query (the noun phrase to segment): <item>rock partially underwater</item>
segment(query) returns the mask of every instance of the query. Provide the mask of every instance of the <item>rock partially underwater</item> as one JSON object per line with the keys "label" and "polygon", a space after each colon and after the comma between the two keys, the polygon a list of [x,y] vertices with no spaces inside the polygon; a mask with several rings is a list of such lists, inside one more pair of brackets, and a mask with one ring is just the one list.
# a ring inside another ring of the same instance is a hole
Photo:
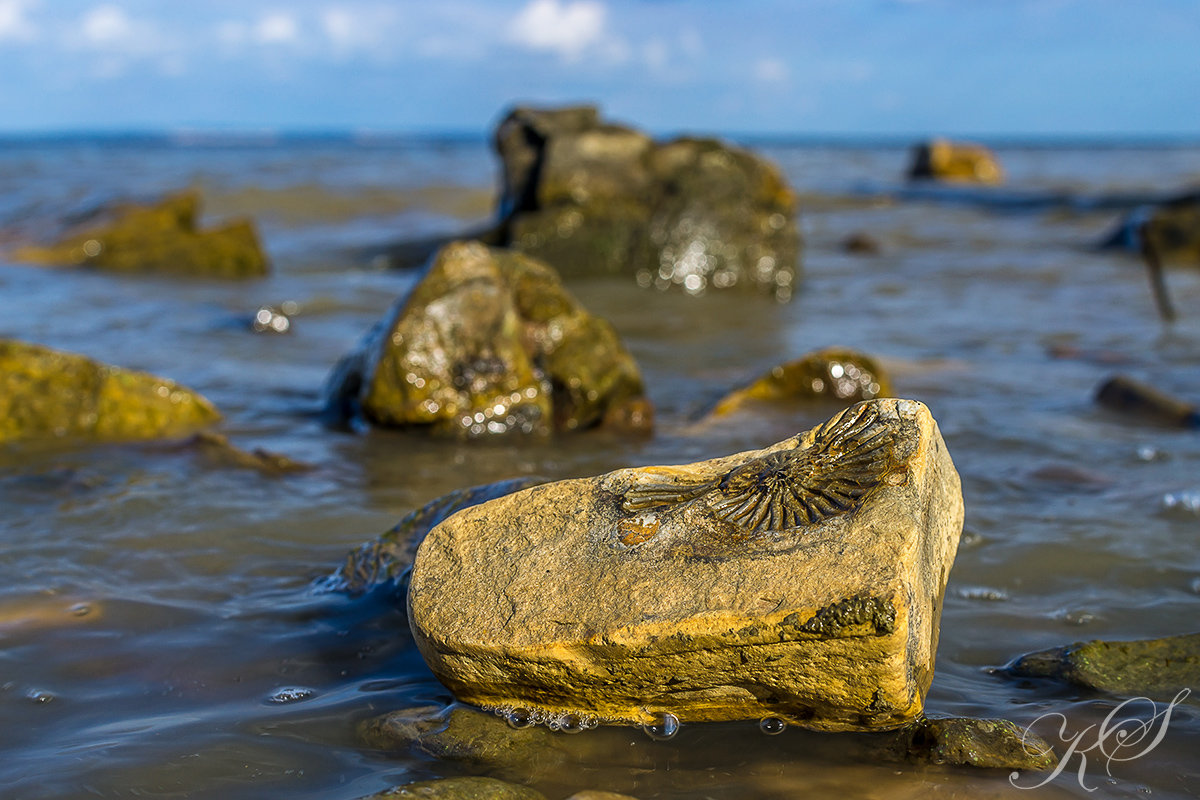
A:
{"label": "rock partially underwater", "polygon": [[476,242],[454,242],[441,250],[420,282],[369,335],[358,351],[341,360],[330,379],[326,392],[329,414],[343,420],[361,416],[373,424],[428,430],[437,434],[464,436],[580,430],[600,426],[625,430],[649,430],[653,416],[637,366],[609,323],[591,315],[565,290],[553,268],[522,254],[490,248]]}
{"label": "rock partially underwater", "polygon": [[1128,215],[1101,241],[1101,247],[1142,252],[1148,243],[1163,263],[1200,266],[1200,192],[1194,191],[1155,206],[1147,206],[1136,209]]}
{"label": "rock partially underwater", "polygon": [[1200,429],[1200,408],[1167,394],[1154,387],[1123,375],[1115,375],[1099,386],[1096,393],[1096,402],[1103,407],[1127,417],[1170,427]]}
{"label": "rock partially underwater", "polygon": [[409,612],[415,640],[436,676],[462,700],[487,708],[507,708],[545,722],[572,719],[642,725],[669,713],[683,722],[773,718],[820,730],[866,730],[897,727],[918,717],[932,676],[943,592],[960,534],[963,510],[959,480],[932,416],[922,404],[908,400],[876,400],[854,406],[814,429],[768,448],[684,466],[625,469],[601,476],[542,485],[463,510],[430,531],[417,554],[410,582]]}
{"label": "rock partially underwater", "polygon": [[753,287],[785,299],[790,296],[799,273],[800,236],[796,226],[796,197],[775,166],[748,152],[711,139],[682,138],[658,144],[642,132],[601,121],[596,108],[587,106],[554,109],[514,108],[495,130],[494,145],[502,160],[503,190],[499,210],[499,242],[547,261],[566,275],[631,274],[644,284],[666,288],[674,286],[696,294],[710,288]]}
{"label": "rock partially underwater", "polygon": [[85,357],[19,341],[0,339],[0,443],[53,439],[112,441],[162,438],[187,434],[217,421],[221,417],[211,403],[193,391],[164,378],[104,364]]}
{"label": "rock partially underwater", "polygon": [[999,163],[994,155],[988,148],[974,143],[954,142],[945,139],[935,138],[914,148],[909,174],[909,178],[965,183],[973,183],[995,185],[1003,183],[1004,175]]}
{"label": "rock partially underwater", "polygon": [[146,205],[123,204],[107,209],[96,219],[79,226],[51,245],[22,247],[13,253],[14,260],[57,266],[79,266],[114,272],[148,272],[202,277],[237,278],[259,277],[269,273],[269,264],[260,245],[253,224],[248,220],[236,220],[208,230],[200,230],[198,226],[199,195],[193,191],[168,196],[158,204]]}
{"label": "rock partially underwater", "polygon": [[826,348],[809,354],[799,359],[775,367],[755,380],[725,396],[711,411],[712,416],[723,417],[755,402],[781,403],[796,402],[829,401],[847,404],[891,395],[892,391],[889,379],[880,365],[869,356],[844,348]]}
{"label": "rock partially underwater", "polygon": [[1024,655],[1005,668],[1009,674],[1020,677],[1052,678],[1088,688],[1119,695],[1167,698],[1184,689],[1200,690],[1200,632],[1157,639],[1129,641],[1108,641],[1098,640],[1083,642]]}

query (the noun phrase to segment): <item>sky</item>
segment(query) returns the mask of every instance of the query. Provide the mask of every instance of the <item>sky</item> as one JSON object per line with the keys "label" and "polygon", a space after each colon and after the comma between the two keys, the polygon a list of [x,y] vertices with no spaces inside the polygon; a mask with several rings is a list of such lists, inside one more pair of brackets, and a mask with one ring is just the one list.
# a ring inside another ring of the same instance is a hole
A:
{"label": "sky", "polygon": [[0,132],[208,130],[341,131],[485,133],[512,103],[596,102],[607,116],[662,134],[691,130],[733,134],[889,136],[930,135],[1200,138],[1200,0],[521,0],[8,0],[0,0]]}

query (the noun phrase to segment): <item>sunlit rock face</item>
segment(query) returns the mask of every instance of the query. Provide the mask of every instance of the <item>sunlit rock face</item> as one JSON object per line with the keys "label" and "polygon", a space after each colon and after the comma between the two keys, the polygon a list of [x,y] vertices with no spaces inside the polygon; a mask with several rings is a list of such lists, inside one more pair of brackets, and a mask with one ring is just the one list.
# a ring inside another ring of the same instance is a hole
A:
{"label": "sunlit rock face", "polygon": [[798,359],[778,365],[748,384],[729,393],[719,401],[709,414],[714,417],[723,417],[758,403],[782,404],[821,401],[848,404],[892,394],[890,381],[882,367],[870,356],[845,348],[833,347],[812,352]]}
{"label": "sunlit rock face", "polygon": [[54,439],[108,441],[147,439],[183,435],[216,421],[221,417],[209,401],[193,391],[164,378],[97,362],[83,356],[18,341],[0,339],[0,443]]}
{"label": "sunlit rock face", "polygon": [[800,237],[796,225],[796,199],[775,166],[748,152],[711,139],[682,138],[659,144],[640,131],[602,122],[594,106],[553,109],[512,109],[495,131],[495,146],[503,162],[504,186],[499,208],[503,240],[514,248],[546,260],[566,276],[614,273],[634,275],[643,286],[677,287],[694,294],[713,289],[748,287],[770,292],[781,299],[790,298],[799,272]]}
{"label": "sunlit rock face", "polygon": [[327,408],[344,419],[360,416],[372,424],[430,430],[434,433],[470,437],[500,434],[582,430],[603,425],[614,429],[647,430],[652,426],[652,413],[637,366],[609,323],[586,312],[563,287],[553,268],[522,254],[487,247],[477,242],[454,242],[439,251],[423,278],[355,352],[336,366],[327,391]]}
{"label": "sunlit rock face", "polygon": [[52,245],[23,247],[14,253],[14,259],[42,264],[62,266],[79,266],[114,272],[149,272],[203,277],[232,278],[260,277],[269,273],[269,263],[260,245],[253,224],[247,220],[235,220],[221,226],[202,231],[198,226],[199,195],[192,191],[167,197],[155,205],[119,205],[104,210],[97,219],[82,225]]}
{"label": "sunlit rock face", "polygon": [[432,529],[417,553],[411,577],[408,612],[415,639],[432,670],[462,701],[539,720],[578,720],[618,724],[652,724],[669,714],[679,722],[769,719],[828,731],[898,727],[920,714],[933,671],[943,591],[961,530],[963,510],[959,479],[928,408],[911,400],[875,400],[852,406],[818,427],[767,448],[688,465],[623,469],[603,476],[546,484],[465,509]]}
{"label": "sunlit rock face", "polygon": [[914,150],[909,178],[937,180],[951,182],[996,185],[1004,182],[1004,174],[997,159],[989,149],[981,145],[963,142],[954,142],[939,138],[918,145]]}

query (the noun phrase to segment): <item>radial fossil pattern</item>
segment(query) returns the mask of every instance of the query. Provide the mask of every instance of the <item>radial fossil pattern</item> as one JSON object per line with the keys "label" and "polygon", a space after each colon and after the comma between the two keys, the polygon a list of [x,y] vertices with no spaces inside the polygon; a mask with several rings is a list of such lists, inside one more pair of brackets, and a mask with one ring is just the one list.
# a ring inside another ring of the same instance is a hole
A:
{"label": "radial fossil pattern", "polygon": [[777,451],[744,463],[719,478],[694,484],[640,483],[626,491],[621,506],[627,511],[663,508],[688,503],[703,503],[719,518],[752,533],[775,532],[810,524],[857,509],[866,495],[899,467],[894,454],[894,432],[888,424],[880,420],[875,404],[863,403],[852,407],[820,426],[809,448]]}

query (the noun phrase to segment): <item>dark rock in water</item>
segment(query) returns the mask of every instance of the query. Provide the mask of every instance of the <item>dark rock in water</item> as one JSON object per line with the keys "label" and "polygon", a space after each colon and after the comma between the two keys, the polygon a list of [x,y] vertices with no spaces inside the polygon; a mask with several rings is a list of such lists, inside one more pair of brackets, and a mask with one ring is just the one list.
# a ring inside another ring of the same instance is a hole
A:
{"label": "dark rock in water", "polygon": [[845,405],[891,395],[892,391],[887,375],[876,361],[868,356],[846,348],[828,348],[808,354],[799,359],[775,367],[749,384],[726,395],[712,410],[711,415],[715,417],[725,416],[754,401],[776,403],[795,402],[830,401]]}
{"label": "dark rock in water", "polygon": [[990,184],[1001,184],[1004,179],[1003,172],[993,153],[986,147],[974,143],[954,142],[938,138],[918,145],[914,150],[909,175],[911,179],[926,179],[955,182]]}
{"label": "dark rock in water", "polygon": [[458,777],[431,780],[411,783],[365,797],[360,800],[393,800],[397,798],[427,798],[431,800],[547,800],[544,794],[530,788],[487,777]]}
{"label": "dark rock in water", "polygon": [[220,414],[206,398],[167,379],[96,362],[86,357],[20,341],[0,339],[0,444],[19,441],[61,439],[112,441],[165,438],[189,433],[219,420]]}
{"label": "dark rock in water", "polygon": [[19,249],[13,254],[15,260],[58,266],[81,266],[116,272],[151,272],[202,277],[236,278],[259,277],[269,273],[269,266],[251,221],[245,220],[232,221],[218,228],[202,231],[197,228],[199,197],[196,192],[184,192],[166,198],[156,205],[117,205],[48,246],[31,246]]}
{"label": "dark rock in water", "polygon": [[208,431],[203,431],[196,434],[182,444],[184,448],[193,449],[220,466],[255,470],[265,475],[276,476],[312,470],[313,465],[295,460],[285,455],[258,448],[248,451],[232,444],[226,436]]}
{"label": "dark rock in water", "polygon": [[1183,689],[1200,687],[1200,632],[1156,639],[1128,641],[1094,641],[1078,643],[1024,655],[1006,667],[1006,672],[1012,676],[1053,678],[1088,688],[1119,695],[1168,699]]}
{"label": "dark rock in water", "polygon": [[1137,417],[1157,424],[1194,429],[1200,428],[1200,411],[1196,407],[1164,393],[1153,387],[1125,376],[1118,375],[1110,378],[1097,389],[1096,402],[1106,408],[1125,415]]}
{"label": "dark rock in water", "polygon": [[1162,263],[1174,263],[1200,265],[1200,192],[1191,192],[1166,201],[1158,205],[1138,207],[1128,215],[1105,237],[1100,246],[1107,249],[1122,249],[1134,252],[1144,252],[1144,237],[1149,237],[1149,243]]}
{"label": "dark rock in water", "polygon": [[894,751],[910,761],[930,764],[1039,771],[1053,768],[1059,762],[1052,748],[1041,738],[1028,732],[1009,720],[968,718],[924,719],[888,734],[880,734],[881,740],[891,739]]}
{"label": "dark rock in water", "polygon": [[521,477],[454,491],[436,499],[407,515],[391,529],[376,540],[366,543],[349,554],[345,563],[337,572],[321,581],[317,588],[322,591],[338,591],[356,594],[368,591],[382,584],[397,581],[412,564],[417,549],[430,530],[457,511],[543,483],[541,478]]}
{"label": "dark rock in water", "polygon": [[554,269],[525,255],[489,248],[479,243],[456,242],[442,249],[420,282],[367,337],[360,349],[337,364],[326,389],[327,410],[338,419],[360,416],[378,425],[425,429],[435,433],[469,437],[520,432],[576,431],[599,426],[647,431],[652,425],[652,413],[637,366],[609,323],[589,314],[563,287]]}
{"label": "dark rock in water", "polygon": [[845,237],[841,243],[841,249],[848,253],[863,255],[878,255],[882,249],[877,239],[864,232],[856,232]]}
{"label": "dark rock in water", "polygon": [[800,240],[795,221],[796,199],[777,168],[746,151],[709,139],[682,138],[659,144],[637,130],[601,122],[594,106],[556,109],[515,108],[496,129],[495,146],[503,162],[504,188],[499,207],[501,241],[516,249],[544,259],[567,276],[597,274],[636,274],[640,283],[666,288],[676,286],[692,293],[743,285],[766,290],[783,299],[790,297],[797,276]]}

